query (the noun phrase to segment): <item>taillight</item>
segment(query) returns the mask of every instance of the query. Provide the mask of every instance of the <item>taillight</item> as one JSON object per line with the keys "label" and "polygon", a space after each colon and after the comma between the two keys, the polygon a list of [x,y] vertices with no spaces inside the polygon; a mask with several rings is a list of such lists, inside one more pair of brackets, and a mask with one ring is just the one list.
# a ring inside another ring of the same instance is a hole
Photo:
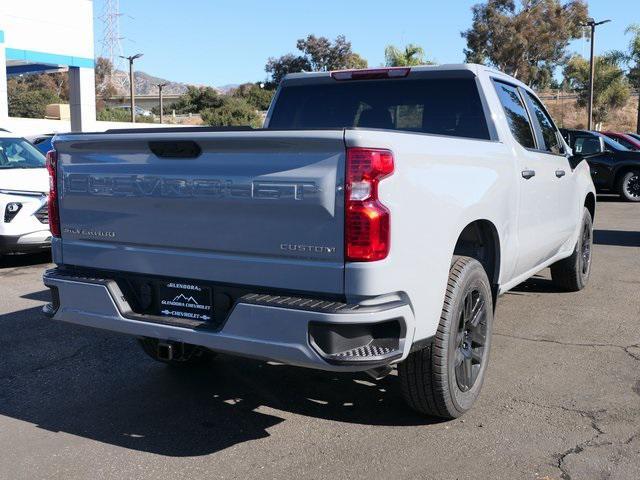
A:
{"label": "taillight", "polygon": [[46,162],[49,175],[49,182],[48,215],[50,231],[53,237],[61,237],[58,198],[57,164],[58,157],[56,150],[50,150],[46,156]]}
{"label": "taillight", "polygon": [[364,262],[381,260],[388,256],[390,245],[390,212],[380,201],[378,197],[378,182],[394,172],[394,159],[391,151],[382,149],[360,148],[348,148],[346,158],[346,175],[345,236],[346,260]]}

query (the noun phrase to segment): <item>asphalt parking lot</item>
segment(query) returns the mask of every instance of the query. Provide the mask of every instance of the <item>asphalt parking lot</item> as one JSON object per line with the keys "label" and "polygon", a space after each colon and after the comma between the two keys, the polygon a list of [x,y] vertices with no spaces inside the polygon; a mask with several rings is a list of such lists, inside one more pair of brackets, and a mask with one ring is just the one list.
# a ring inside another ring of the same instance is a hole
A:
{"label": "asphalt parking lot", "polygon": [[490,370],[478,405],[464,418],[446,423],[422,418],[405,409],[394,374],[376,383],[366,376],[339,375],[222,356],[203,369],[182,371],[160,365],[147,358],[130,338],[45,320],[40,311],[48,296],[40,280],[48,258],[40,256],[9,257],[0,262],[0,479],[76,478],[261,478],[469,478],[638,479],[640,473],[640,206],[619,202],[614,198],[600,199],[596,221],[593,273],[589,287],[578,294],[558,293],[549,283],[547,270],[499,300]]}

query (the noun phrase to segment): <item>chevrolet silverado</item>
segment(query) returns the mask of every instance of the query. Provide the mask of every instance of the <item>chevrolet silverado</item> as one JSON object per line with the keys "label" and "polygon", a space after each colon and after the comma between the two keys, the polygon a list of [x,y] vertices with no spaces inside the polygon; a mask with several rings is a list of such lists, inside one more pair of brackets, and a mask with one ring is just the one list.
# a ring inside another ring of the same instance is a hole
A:
{"label": "chevrolet silverado", "polygon": [[495,70],[476,64],[291,74],[282,80],[262,128],[149,130],[57,135],[47,161],[52,183],[49,201],[53,257],[57,266],[43,276],[54,298],[44,311],[55,320],[110,330],[137,337],[146,353],[158,361],[179,365],[197,364],[220,352],[271,360],[291,365],[334,371],[365,371],[378,379],[397,365],[400,388],[410,407],[426,415],[454,418],[469,410],[479,394],[486,373],[497,297],[550,265],[554,283],[572,292],[585,287],[590,273],[595,193],[587,163],[572,154],[541,102],[526,85]]}

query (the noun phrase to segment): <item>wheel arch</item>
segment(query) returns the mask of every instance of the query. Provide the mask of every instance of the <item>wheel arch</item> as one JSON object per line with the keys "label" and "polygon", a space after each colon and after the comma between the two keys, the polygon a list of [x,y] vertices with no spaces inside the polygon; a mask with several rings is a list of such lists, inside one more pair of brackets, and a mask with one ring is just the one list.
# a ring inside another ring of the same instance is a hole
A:
{"label": "wheel arch", "polygon": [[459,234],[455,245],[453,254],[456,255],[466,256],[474,258],[480,262],[484,268],[491,284],[494,298],[494,306],[499,284],[501,260],[501,249],[498,231],[493,222],[485,219],[478,219],[467,224]]}

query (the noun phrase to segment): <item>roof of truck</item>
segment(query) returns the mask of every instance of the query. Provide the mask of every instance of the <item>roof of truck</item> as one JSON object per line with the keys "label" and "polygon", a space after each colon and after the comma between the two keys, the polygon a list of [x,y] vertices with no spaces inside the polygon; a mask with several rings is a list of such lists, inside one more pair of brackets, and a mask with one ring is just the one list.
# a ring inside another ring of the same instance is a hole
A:
{"label": "roof of truck", "polygon": [[[380,70],[388,68],[410,68],[411,72],[469,72],[477,77],[484,74],[501,77],[506,80],[519,86],[529,89],[529,87],[515,78],[492,67],[471,63],[461,63],[457,64],[445,64],[425,65],[406,67],[375,67],[363,69],[347,69],[347,71],[365,70]],[[287,74],[284,78],[284,81],[298,80],[314,78],[323,79],[329,77],[334,72],[328,71],[321,72],[304,72]]]}
{"label": "roof of truck", "polygon": [[[477,64],[437,64],[435,65],[425,65],[406,67],[404,68],[410,68],[412,72],[419,71],[459,71],[463,70],[470,71],[474,73],[478,73],[478,68],[487,68]],[[323,71],[319,72],[307,72],[291,73],[286,75],[286,79],[317,77],[323,77],[330,76],[332,72],[330,71]],[[391,67],[370,67],[372,68],[358,69],[345,69],[348,70],[377,70]]]}

